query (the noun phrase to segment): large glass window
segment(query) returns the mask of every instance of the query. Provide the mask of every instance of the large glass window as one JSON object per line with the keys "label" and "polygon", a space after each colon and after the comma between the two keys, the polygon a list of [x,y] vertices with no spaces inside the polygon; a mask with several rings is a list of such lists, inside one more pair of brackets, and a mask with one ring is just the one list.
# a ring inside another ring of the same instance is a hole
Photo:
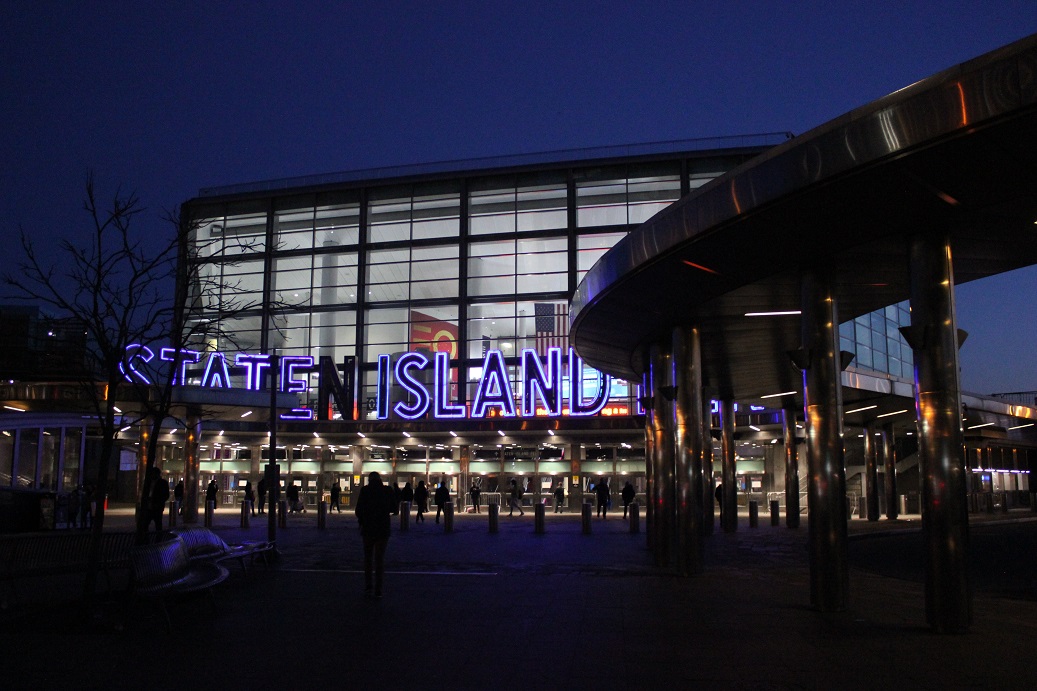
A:
{"label": "large glass window", "polygon": [[303,256],[281,257],[274,260],[274,269],[271,279],[271,289],[274,302],[283,307],[304,307],[310,305],[312,273],[312,254]]}
{"label": "large glass window", "polygon": [[315,215],[315,237],[314,246],[318,248],[334,246],[355,245],[359,243],[359,221],[360,211],[359,202],[354,199],[355,195],[345,196],[341,194],[319,195]]}
{"label": "large glass window", "polygon": [[434,351],[443,350],[451,353],[453,357],[457,351],[458,328],[458,306],[451,306],[384,308],[369,309],[366,313],[364,362],[375,363],[379,354],[394,354],[419,350]]}
{"label": "large glass window", "polygon": [[74,427],[64,429],[64,440],[62,464],[62,490],[68,492],[76,488],[80,482],[80,466],[83,429]]}
{"label": "large glass window", "polygon": [[458,247],[454,245],[443,246],[390,249],[373,251],[368,256],[368,302],[399,300],[417,300],[433,298],[458,297]]}
{"label": "large glass window", "polygon": [[577,238],[577,255],[578,281],[582,279],[592,266],[610,249],[625,236],[625,232],[618,233],[602,233],[586,235],[582,235]]}
{"label": "large glass window", "polygon": [[470,247],[468,291],[470,295],[505,295],[519,293],[566,291],[568,287],[567,238],[529,238],[472,243]]}
{"label": "large glass window", "polygon": [[455,189],[445,188],[440,185],[425,185],[416,187],[406,186],[381,189],[372,191],[368,209],[369,241],[374,243],[453,237],[458,237],[460,229],[460,193]]}
{"label": "large glass window", "polygon": [[469,232],[473,235],[541,230],[564,229],[567,225],[567,198],[565,175],[555,173],[533,176],[508,176],[477,181],[471,185],[469,204]]}
{"label": "large glass window", "polygon": [[0,487],[8,487],[12,486],[14,467],[15,430],[0,430]]}
{"label": "large glass window", "polygon": [[619,167],[592,171],[579,175],[576,182],[577,206],[577,223],[579,227],[640,224],[680,197],[680,176],[679,165],[669,164],[664,166],[643,166]]}
{"label": "large glass window", "polygon": [[38,488],[55,492],[58,488],[58,480],[59,458],[61,439],[61,428],[51,428],[43,430],[42,443],[40,458],[40,480]]}
{"label": "large glass window", "polygon": [[301,208],[291,208],[276,211],[274,215],[274,251],[285,251],[301,249],[311,249],[314,245],[313,235],[314,223],[314,208],[311,203]]}
{"label": "large glass window", "polygon": [[355,304],[358,278],[358,256],[356,252],[321,254],[314,258],[315,265],[314,272],[314,303],[322,306],[348,304]]}
{"label": "large glass window", "polygon": [[35,487],[37,475],[37,464],[39,448],[39,440],[40,430],[36,428],[26,428],[18,430],[18,455],[16,483],[16,487],[20,489],[30,489]]}
{"label": "large glass window", "polygon": [[513,302],[479,303],[470,305],[468,311],[468,323],[469,343],[467,358],[480,361],[489,349],[500,350],[505,357],[519,356],[524,349],[534,349],[544,355],[550,347],[568,348],[568,304],[564,301],[546,301],[542,302]]}

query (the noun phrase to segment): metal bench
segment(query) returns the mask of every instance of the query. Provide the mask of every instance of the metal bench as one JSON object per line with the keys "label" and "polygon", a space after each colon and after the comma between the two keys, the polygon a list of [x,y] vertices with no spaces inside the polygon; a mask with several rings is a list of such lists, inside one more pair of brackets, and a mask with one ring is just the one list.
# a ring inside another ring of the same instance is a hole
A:
{"label": "metal bench", "polygon": [[[8,594],[14,595],[15,583],[18,579],[54,575],[86,573],[90,566],[91,547],[93,536],[90,531],[73,533],[61,532],[32,533],[7,536],[0,539],[0,578],[7,583]],[[106,532],[101,534],[101,547],[99,567],[105,576],[109,592],[111,588],[111,570],[129,567],[129,551],[136,539],[133,532]],[[0,606],[6,609],[9,605],[9,597],[5,595]]]}
{"label": "metal bench", "polygon": [[254,541],[235,544],[228,544],[218,535],[208,528],[195,526],[174,529],[171,533],[182,539],[186,546],[189,560],[193,562],[206,561],[216,563],[230,559],[237,559],[242,568],[243,572],[247,573],[246,558],[253,561],[256,556],[261,556],[266,564],[267,554],[275,548],[274,542]]}
{"label": "metal bench", "polygon": [[211,589],[229,576],[229,571],[221,565],[211,562],[191,562],[183,538],[175,537],[169,541],[132,547],[130,554],[133,580],[132,587],[134,596],[155,598],[159,602],[166,620],[167,630],[171,630],[171,622],[164,598],[169,595],[206,591],[215,611],[216,601]]}

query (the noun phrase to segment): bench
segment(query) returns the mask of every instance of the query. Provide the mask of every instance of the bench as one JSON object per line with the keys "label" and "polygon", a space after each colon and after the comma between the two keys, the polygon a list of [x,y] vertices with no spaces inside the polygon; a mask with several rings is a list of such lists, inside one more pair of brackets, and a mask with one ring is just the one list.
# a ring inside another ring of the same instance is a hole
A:
{"label": "bench", "polygon": [[[21,578],[34,578],[44,576],[86,573],[90,565],[91,544],[94,535],[89,531],[79,532],[52,532],[11,535],[0,538],[0,579],[6,582],[8,592],[13,595],[16,581]],[[135,534],[131,532],[104,532],[101,536],[101,549],[99,567],[105,576],[109,592],[111,588],[111,570],[129,567],[129,552],[135,541]],[[9,605],[9,598],[5,596],[0,606],[6,609]]]}
{"label": "bench", "polygon": [[221,565],[211,562],[191,562],[188,556],[187,546],[182,538],[175,537],[169,541],[132,547],[130,554],[132,573],[132,589],[135,597],[149,597],[158,600],[166,620],[167,630],[171,630],[171,623],[165,600],[167,595],[184,594],[206,590],[215,611],[216,602],[211,589],[229,576],[229,571]]}
{"label": "bench", "polygon": [[276,543],[263,541],[254,541],[237,544],[228,544],[218,535],[208,528],[196,526],[190,526],[171,530],[172,534],[182,539],[185,544],[189,560],[193,562],[206,561],[216,563],[230,559],[237,559],[242,568],[243,572],[247,574],[246,557],[251,561],[259,554],[267,564],[267,554],[274,549]]}

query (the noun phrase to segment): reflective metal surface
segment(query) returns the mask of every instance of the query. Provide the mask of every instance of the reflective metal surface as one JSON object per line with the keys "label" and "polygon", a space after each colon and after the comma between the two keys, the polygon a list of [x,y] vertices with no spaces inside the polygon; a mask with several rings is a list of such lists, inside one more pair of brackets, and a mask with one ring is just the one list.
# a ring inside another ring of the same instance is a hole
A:
{"label": "reflective metal surface", "polygon": [[881,433],[881,445],[884,468],[884,489],[886,505],[886,515],[888,520],[894,520],[898,518],[899,514],[897,480],[894,428],[891,424],[883,427]]}
{"label": "reflective metal surface", "polygon": [[669,566],[671,558],[671,545],[674,534],[674,433],[673,403],[664,392],[672,389],[672,359],[669,342],[652,346],[650,351],[653,391],[654,438],[653,443],[653,523],[654,537],[652,543],[656,566]]}
{"label": "reflective metal surface", "polygon": [[782,418],[785,458],[786,526],[793,529],[798,528],[800,524],[799,464],[797,454],[796,429],[796,411],[787,407],[782,409]]}
{"label": "reflective metal surface", "polygon": [[811,605],[823,612],[840,611],[846,608],[848,600],[847,523],[848,514],[846,502],[838,323],[838,312],[828,274],[804,274],[802,293],[802,349],[809,355],[802,373],[809,476],[808,483],[808,535],[811,587]]}
{"label": "reflective metal surface", "polygon": [[969,538],[961,405],[958,377],[958,339],[954,309],[954,281],[950,242],[945,238],[919,235],[911,245],[912,281],[911,309],[916,383],[919,444],[918,456],[922,483],[923,525],[926,547],[926,608],[928,624],[938,632],[964,632],[970,624],[971,610],[967,556]]}
{"label": "reflective metal surface", "polygon": [[721,447],[722,459],[722,496],[720,505],[721,515],[721,527],[724,532],[735,532],[737,528],[737,488],[734,429],[735,425],[735,418],[734,401],[730,399],[722,399],[720,404]]}
{"label": "reflective metal surface", "polygon": [[677,536],[677,568],[682,575],[698,574],[702,569],[703,479],[702,475],[703,435],[703,416],[704,406],[701,381],[701,354],[697,328],[678,326],[673,331],[672,345],[673,373],[676,398],[674,402]]}
{"label": "reflective metal surface", "polygon": [[879,515],[878,459],[877,441],[875,426],[872,422],[863,427],[864,440],[865,474],[866,492],[866,516],[868,521],[878,521]]}
{"label": "reflective metal surface", "polygon": [[647,221],[602,257],[581,282],[571,301],[571,342],[587,363],[613,375],[637,380],[646,345],[676,324],[695,324],[701,328],[704,380],[718,395],[745,401],[760,395],[798,388],[797,376],[783,356],[798,345],[797,316],[752,318],[745,312],[798,309],[800,265],[830,265],[837,276],[833,288],[845,320],[908,298],[908,240],[916,231],[940,227],[951,230],[956,278],[961,283],[1037,262],[1037,194],[1037,37],[1031,37],[940,73],[799,136],[715,180]]}

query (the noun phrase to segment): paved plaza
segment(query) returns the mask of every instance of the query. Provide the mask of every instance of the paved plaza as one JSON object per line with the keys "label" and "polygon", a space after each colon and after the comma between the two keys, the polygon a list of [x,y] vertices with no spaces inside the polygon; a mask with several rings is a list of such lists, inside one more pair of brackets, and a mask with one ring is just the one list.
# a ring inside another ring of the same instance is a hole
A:
{"label": "paved plaza", "polygon": [[[499,533],[489,533],[487,515],[456,515],[452,533],[431,519],[402,533],[396,524],[389,545],[384,599],[364,598],[359,533],[352,513],[332,514],[321,531],[314,513],[289,516],[288,528],[278,530],[279,563],[268,568],[258,563],[245,574],[231,561],[231,577],[216,588],[217,612],[200,596],[170,602],[171,634],[155,602],[130,600],[120,591],[105,599],[93,623],[86,627],[75,617],[74,585],[57,579],[18,588],[19,601],[2,617],[3,688],[61,688],[384,689],[630,689],[634,688],[773,689],[883,689],[1034,688],[1032,652],[1037,638],[1037,588],[1028,573],[1009,582],[978,578],[970,634],[936,636],[926,627],[921,555],[903,555],[920,533],[917,515],[893,522],[851,520],[850,608],[835,615],[811,610],[805,528],[772,527],[765,516],[754,529],[743,514],[736,534],[716,533],[706,540],[704,573],[686,579],[652,566],[644,532],[633,534],[619,515],[593,521],[591,535],[584,535],[579,515],[547,513],[544,535],[536,535],[531,510],[524,517],[501,515]],[[1007,516],[976,515],[972,532],[975,544],[999,544],[999,530],[1036,527],[1027,511]],[[267,520],[259,515],[243,530],[236,510],[217,511],[214,529],[228,541],[265,538]],[[132,519],[129,508],[116,507],[108,514],[108,527],[128,529]],[[998,574],[1033,563],[1026,561],[977,565]]]}

